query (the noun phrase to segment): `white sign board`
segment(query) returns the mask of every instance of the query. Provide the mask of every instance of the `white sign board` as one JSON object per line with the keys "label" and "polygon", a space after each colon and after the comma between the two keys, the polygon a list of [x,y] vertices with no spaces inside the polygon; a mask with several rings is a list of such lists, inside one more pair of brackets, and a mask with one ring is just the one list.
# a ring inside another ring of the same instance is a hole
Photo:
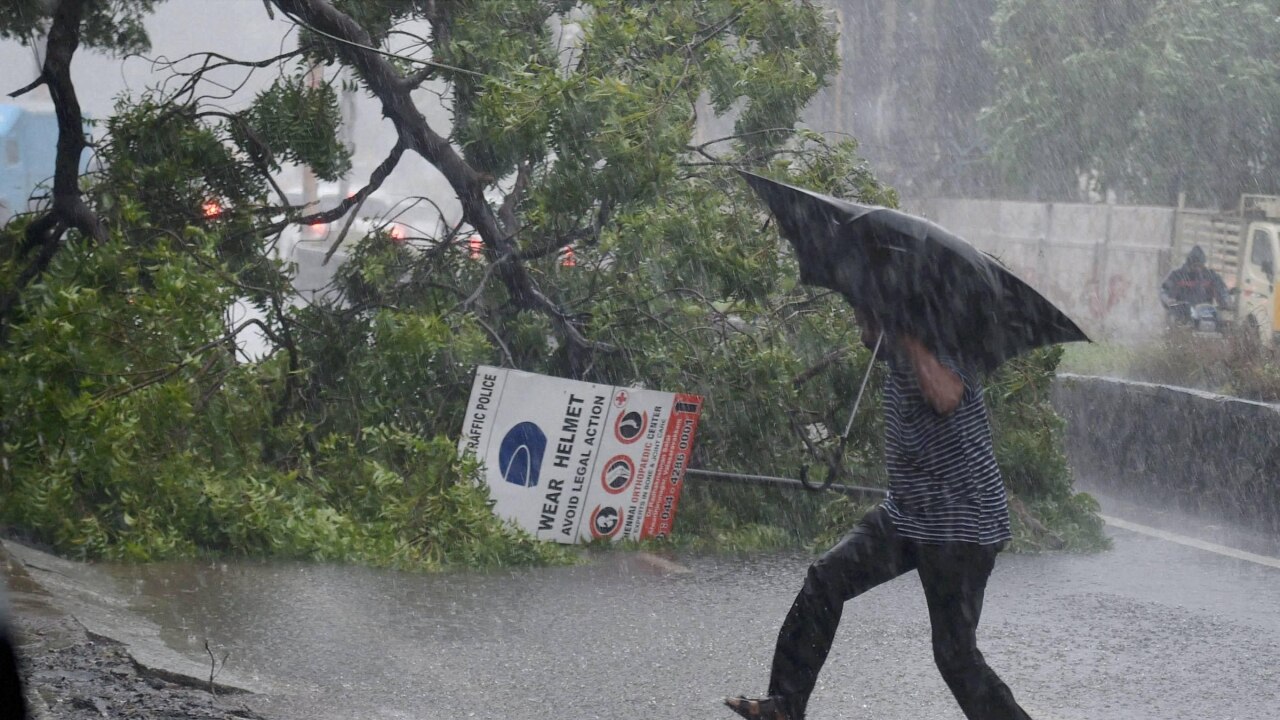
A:
{"label": "white sign board", "polygon": [[588,383],[481,365],[477,370],[459,448],[460,453],[472,453],[484,464],[484,477],[495,503],[494,512],[541,539],[567,543],[586,542],[603,538],[636,540],[670,535],[685,471],[691,454],[702,404],[700,396]]}

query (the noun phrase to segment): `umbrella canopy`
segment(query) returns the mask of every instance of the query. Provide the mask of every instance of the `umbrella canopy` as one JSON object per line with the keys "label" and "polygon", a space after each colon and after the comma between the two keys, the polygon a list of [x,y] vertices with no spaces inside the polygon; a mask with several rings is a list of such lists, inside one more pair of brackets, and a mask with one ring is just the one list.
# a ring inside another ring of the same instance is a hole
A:
{"label": "umbrella canopy", "polygon": [[861,205],[740,171],[752,188],[769,206],[784,236],[796,250],[801,282],[840,292],[850,304],[872,313],[889,332],[913,335],[936,352],[952,354],[982,370],[991,371],[1010,358],[1034,348],[1057,343],[1089,340],[1071,319],[994,258],[929,220],[883,207]]}

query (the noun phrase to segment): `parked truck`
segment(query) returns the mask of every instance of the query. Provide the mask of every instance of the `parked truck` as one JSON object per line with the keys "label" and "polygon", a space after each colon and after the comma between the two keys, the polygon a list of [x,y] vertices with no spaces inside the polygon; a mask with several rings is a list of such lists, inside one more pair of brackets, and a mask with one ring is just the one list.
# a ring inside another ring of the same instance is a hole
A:
{"label": "parked truck", "polygon": [[1194,246],[1200,246],[1205,253],[1207,266],[1218,273],[1235,297],[1234,309],[1226,318],[1239,329],[1256,334],[1263,344],[1272,344],[1280,333],[1280,310],[1277,306],[1280,296],[1276,291],[1276,262],[1280,255],[1280,195],[1242,195],[1238,209],[1226,213],[1178,207],[1174,217],[1173,262],[1180,262]]}

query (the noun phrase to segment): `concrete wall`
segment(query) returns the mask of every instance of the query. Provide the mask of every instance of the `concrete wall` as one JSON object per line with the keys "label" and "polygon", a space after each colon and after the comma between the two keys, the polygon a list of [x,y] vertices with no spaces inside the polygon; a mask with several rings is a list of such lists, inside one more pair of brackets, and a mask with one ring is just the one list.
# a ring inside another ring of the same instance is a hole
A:
{"label": "concrete wall", "polygon": [[1243,524],[1270,533],[1280,534],[1280,405],[1254,402],[1187,389],[1144,383],[1063,374],[1053,388],[1053,404],[1066,421],[1066,453],[1077,476],[1103,492],[1151,506],[1167,506]]}
{"label": "concrete wall", "polygon": [[1065,311],[1094,339],[1138,340],[1159,335],[1165,324],[1157,290],[1169,266],[1174,213],[1172,208],[1115,205],[943,199],[928,199],[908,202],[905,209],[935,221],[1006,263],[1011,269]]}

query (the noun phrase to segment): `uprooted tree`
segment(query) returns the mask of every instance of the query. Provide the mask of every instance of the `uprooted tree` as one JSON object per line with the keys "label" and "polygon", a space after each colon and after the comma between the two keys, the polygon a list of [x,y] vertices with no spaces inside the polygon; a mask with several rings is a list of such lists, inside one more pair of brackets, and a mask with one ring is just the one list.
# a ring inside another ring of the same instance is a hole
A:
{"label": "uprooted tree", "polygon": [[[701,393],[707,400],[697,464],[782,475],[828,455],[866,361],[840,300],[796,285],[793,262],[733,167],[757,168],[842,195],[891,205],[896,199],[856,156],[856,146],[797,129],[799,113],[835,68],[833,29],[818,7],[793,0],[684,0],[671,2],[478,0],[468,2],[276,0],[266,8],[299,25],[298,49],[247,62],[210,50],[173,65],[174,81],[138,97],[122,98],[95,143],[95,167],[80,178],[81,122],[68,69],[79,41],[116,52],[146,51],[141,19],[154,3],[63,0],[48,14],[34,1],[0,15],[0,32],[11,37],[48,36],[45,68],[28,88],[44,83],[58,108],[62,140],[50,200],[40,212],[15,218],[0,235],[3,287],[0,521],[68,552],[139,559],[212,550],[431,566],[547,560],[555,553],[495,521],[454,446],[476,363],[488,363],[595,381]],[[341,220],[378,188],[407,153],[421,156],[443,175],[462,214],[399,243],[375,231],[351,252],[327,301],[302,305],[292,296],[289,267],[272,250],[287,227]],[[993,383],[1002,458],[1034,539],[1036,515],[1084,529],[1073,536],[1085,545],[1099,537],[1088,499],[1073,495],[1046,389],[1057,355],[1043,353],[1015,365]],[[321,214],[291,203],[276,181],[282,164],[305,165],[323,179],[348,174],[351,158],[339,139],[335,88],[346,77],[377,99],[397,142],[352,198]],[[235,113],[205,95],[205,73],[229,67],[280,75]],[[852,473],[878,474],[878,421],[873,408],[861,415],[842,463]],[[731,135],[695,142],[701,112],[735,117]],[[267,357],[246,362],[236,338],[251,326],[271,344]],[[424,89],[450,112],[449,126],[433,126],[418,106]],[[684,511],[709,523],[726,517],[713,497],[703,495]],[[240,298],[259,308],[256,318],[228,324],[226,309]],[[392,53],[390,40],[412,32],[417,54]],[[756,508],[752,520],[778,521],[776,508]],[[566,267],[560,253],[571,246],[577,264]],[[480,259],[467,250],[478,236]]]}

